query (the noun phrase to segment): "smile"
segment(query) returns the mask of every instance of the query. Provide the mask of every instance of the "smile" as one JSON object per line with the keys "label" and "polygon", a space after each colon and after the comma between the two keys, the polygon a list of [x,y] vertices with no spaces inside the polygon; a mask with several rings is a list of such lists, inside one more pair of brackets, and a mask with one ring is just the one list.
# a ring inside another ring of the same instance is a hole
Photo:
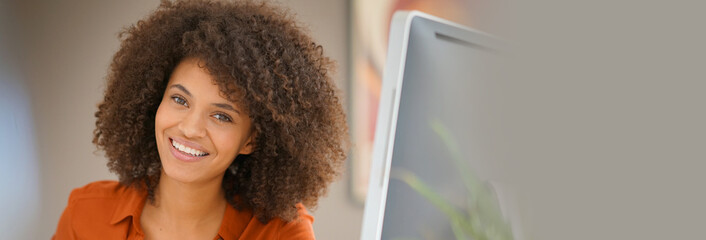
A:
{"label": "smile", "polygon": [[177,142],[172,139],[170,139],[170,141],[173,147],[181,153],[187,155],[195,157],[203,157],[209,155],[208,153],[195,149],[185,146]]}

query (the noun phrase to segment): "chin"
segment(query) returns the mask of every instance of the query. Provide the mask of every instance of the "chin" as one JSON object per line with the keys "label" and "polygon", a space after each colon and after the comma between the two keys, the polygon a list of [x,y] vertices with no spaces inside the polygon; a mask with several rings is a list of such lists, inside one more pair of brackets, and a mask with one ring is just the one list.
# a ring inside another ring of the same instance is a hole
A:
{"label": "chin", "polygon": [[[204,169],[198,166],[177,164],[165,162],[163,158],[162,165],[162,178],[168,178],[166,179],[181,183],[203,183],[208,182],[219,177],[219,175],[208,171],[203,171]],[[180,161],[175,159],[169,159],[166,161]],[[225,172],[224,170],[220,176],[222,176]]]}
{"label": "chin", "polygon": [[190,183],[197,182],[199,178],[198,176],[195,176],[193,171],[189,171],[186,169],[173,169],[175,168],[168,165],[163,164],[162,171],[162,178],[168,178],[163,180],[171,180],[183,183]]}

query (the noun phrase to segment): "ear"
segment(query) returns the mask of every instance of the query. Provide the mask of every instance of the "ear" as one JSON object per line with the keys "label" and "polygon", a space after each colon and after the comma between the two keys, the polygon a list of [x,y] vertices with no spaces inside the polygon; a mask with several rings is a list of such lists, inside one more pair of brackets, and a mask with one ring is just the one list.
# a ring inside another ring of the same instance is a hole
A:
{"label": "ear", "polygon": [[250,154],[254,151],[255,145],[255,139],[256,135],[254,131],[250,134],[250,135],[246,141],[246,142],[241,148],[239,152],[239,154],[242,154],[246,155]]}

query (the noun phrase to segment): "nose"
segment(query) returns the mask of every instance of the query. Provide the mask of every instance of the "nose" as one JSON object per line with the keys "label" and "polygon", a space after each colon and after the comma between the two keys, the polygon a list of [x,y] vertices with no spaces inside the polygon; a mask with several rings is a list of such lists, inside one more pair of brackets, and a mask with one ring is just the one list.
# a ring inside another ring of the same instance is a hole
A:
{"label": "nose", "polygon": [[190,138],[198,138],[205,137],[206,133],[205,122],[197,111],[190,111],[182,120],[178,125],[178,129],[183,133],[185,137]]}

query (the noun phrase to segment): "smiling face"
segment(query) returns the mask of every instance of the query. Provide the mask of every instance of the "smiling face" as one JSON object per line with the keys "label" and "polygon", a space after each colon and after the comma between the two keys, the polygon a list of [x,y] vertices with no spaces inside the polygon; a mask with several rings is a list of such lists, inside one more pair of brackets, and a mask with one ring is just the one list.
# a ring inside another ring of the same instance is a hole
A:
{"label": "smiling face", "polygon": [[246,112],[235,103],[223,98],[219,89],[205,69],[198,66],[198,59],[188,58],[179,63],[172,73],[156,115],[155,124],[155,134],[160,158],[165,175],[171,179],[186,183],[205,182],[220,179],[238,154],[250,154],[253,150],[254,137],[251,128],[251,121]]}

